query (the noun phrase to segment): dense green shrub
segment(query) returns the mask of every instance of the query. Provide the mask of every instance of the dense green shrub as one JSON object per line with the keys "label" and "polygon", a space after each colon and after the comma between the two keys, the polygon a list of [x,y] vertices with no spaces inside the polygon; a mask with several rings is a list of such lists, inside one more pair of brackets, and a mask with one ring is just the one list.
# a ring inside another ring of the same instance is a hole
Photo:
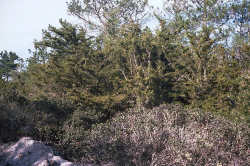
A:
{"label": "dense green shrub", "polygon": [[250,131],[246,124],[242,123],[236,124],[218,116],[203,112],[199,110],[193,110],[185,109],[181,106],[177,105],[162,105],[151,110],[135,108],[125,113],[119,113],[113,119],[106,123],[93,125],[91,131],[85,132],[84,126],[74,125],[80,118],[75,115],[74,121],[65,129],[66,135],[63,141],[64,145],[68,147],[66,152],[69,158],[73,158],[77,161],[89,161],[99,164],[112,161],[120,165],[167,165],[195,165],[228,165],[232,164],[245,165],[250,162],[250,155],[249,151],[250,147]]}
{"label": "dense green shrub", "polygon": [[37,140],[41,140],[47,143],[57,142],[60,137],[60,128],[65,120],[67,116],[66,115],[67,111],[58,107],[56,104],[46,100],[40,101],[34,101],[32,102],[27,100],[23,97],[19,96],[15,93],[11,93],[10,90],[9,93],[1,94],[0,105],[0,134],[1,132],[0,138],[5,142],[13,141],[17,140],[21,137],[28,136],[32,137]]}
{"label": "dense green shrub", "polygon": [[0,138],[3,142],[7,142],[16,140],[18,139],[22,136],[26,134],[26,131],[24,126],[26,126],[26,128],[30,128],[26,125],[29,114],[27,114],[21,106],[25,103],[27,102],[24,98],[20,97],[19,98],[14,90],[10,90],[6,85],[0,89]]}
{"label": "dense green shrub", "polygon": [[69,155],[74,154],[74,156],[71,156],[71,160],[73,158],[81,158],[85,153],[84,149],[82,149],[82,146],[79,146],[81,142],[86,136],[90,134],[92,125],[99,123],[103,121],[104,114],[101,113],[98,108],[87,108],[85,109],[81,108],[76,109],[71,116],[65,122],[62,129],[63,131],[63,138],[61,141],[61,145],[60,143],[57,147],[63,151],[65,155],[69,157]]}
{"label": "dense green shrub", "polygon": [[235,112],[237,113],[236,116],[237,119],[242,120],[242,119],[248,122],[249,126],[250,124],[250,91],[250,79],[248,78],[242,78],[240,81],[240,83],[239,92],[235,101],[236,101],[236,105]]}

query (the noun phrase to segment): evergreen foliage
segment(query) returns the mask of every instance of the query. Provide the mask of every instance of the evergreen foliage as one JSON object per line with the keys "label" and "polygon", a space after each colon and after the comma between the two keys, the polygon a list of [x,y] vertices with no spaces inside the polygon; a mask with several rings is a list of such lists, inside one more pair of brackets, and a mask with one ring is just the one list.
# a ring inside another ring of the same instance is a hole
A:
{"label": "evergreen foliage", "polygon": [[[240,92],[244,89],[242,83],[248,82],[249,68],[249,46],[246,33],[235,34],[231,27],[225,28],[233,17],[229,11],[234,12],[235,20],[244,11],[248,11],[247,5],[248,1],[235,2],[229,3],[210,0],[187,2],[189,1],[170,1],[164,10],[171,18],[167,19],[158,14],[154,13],[155,18],[159,20],[159,26],[155,32],[142,24],[144,18],[149,18],[150,6],[144,1],[119,1],[96,1],[92,4],[87,1],[73,1],[68,4],[69,12],[82,19],[89,26],[101,32],[95,36],[91,36],[88,28],[84,28],[78,25],[73,25],[60,19],[61,28],[57,28],[50,25],[48,30],[43,30],[43,40],[34,42],[36,50],[28,61],[27,70],[12,75],[14,80],[9,84],[20,94],[30,99],[47,99],[68,105],[76,109],[89,107],[96,108],[108,118],[117,112],[134,106],[153,107],[165,103],[180,102],[191,107],[198,107],[208,111],[216,112],[228,116],[232,116],[232,110],[236,111],[235,104],[239,99]],[[15,62],[18,58],[15,53],[1,52],[1,68],[2,78],[9,79],[11,70],[17,69]],[[248,13],[243,13],[244,31],[248,28]],[[229,45],[227,41],[229,34],[232,39],[237,39]],[[94,23],[89,17],[98,18],[98,22]],[[244,81],[239,81],[243,75]],[[1,85],[3,86],[3,79]]]}
{"label": "evergreen foliage", "polygon": [[132,23],[140,23],[138,24],[144,23],[149,17],[150,13],[149,9],[153,9],[148,4],[148,0],[105,0],[107,1],[99,0],[84,0],[82,1],[78,0],[74,0],[67,4],[68,6],[68,10],[70,14],[77,17],[82,20],[85,26],[86,30],[93,32],[98,32],[108,37],[115,36],[117,32],[117,29],[123,25],[126,25]]}
{"label": "evergreen foliage", "polygon": [[1,78],[0,79],[5,79],[3,80],[9,81],[10,77],[11,77],[10,73],[12,72],[10,71],[16,70],[16,69],[18,65],[15,61],[19,59],[19,58],[16,54],[16,53],[10,51],[9,53],[6,51],[2,51],[0,54],[0,74]]}
{"label": "evergreen foliage", "polygon": [[[235,40],[230,47],[227,41],[229,34],[233,40],[238,38],[231,29],[223,27],[229,23],[232,15],[229,11],[234,11],[238,18],[242,9],[247,10],[245,1],[240,3],[236,2],[228,4],[224,2],[220,3],[217,1],[205,0],[200,2],[196,1],[189,3],[185,1],[171,1],[164,11],[171,16],[169,20],[158,14],[154,13],[155,18],[159,20],[159,26],[155,32],[142,24],[142,18],[146,18],[150,8],[146,1],[140,1],[141,7],[133,1],[127,1],[126,5],[123,1],[96,1],[92,4],[86,2],[74,1],[68,3],[69,12],[82,19],[89,26],[101,32],[95,36],[91,36],[90,29],[71,24],[66,21],[60,20],[61,28],[57,28],[50,25],[48,30],[43,30],[43,40],[33,42],[36,49],[29,61],[27,69],[19,74],[12,83],[19,94],[31,98],[54,100],[72,107],[76,109],[89,107],[96,108],[108,118],[120,111],[134,106],[153,107],[164,103],[179,102],[188,106],[201,108],[207,111],[218,112],[229,117],[233,115],[232,110],[237,111],[232,101],[237,104],[242,86],[240,79],[242,75],[248,75],[249,55],[248,44],[246,40]],[[98,18],[99,22],[95,23],[83,16]],[[111,33],[111,23],[115,30]],[[113,11],[108,15],[107,10]],[[247,36],[247,34],[240,34],[240,36]],[[108,5],[103,7],[102,2]],[[246,17],[244,14],[244,19],[247,23]]]}

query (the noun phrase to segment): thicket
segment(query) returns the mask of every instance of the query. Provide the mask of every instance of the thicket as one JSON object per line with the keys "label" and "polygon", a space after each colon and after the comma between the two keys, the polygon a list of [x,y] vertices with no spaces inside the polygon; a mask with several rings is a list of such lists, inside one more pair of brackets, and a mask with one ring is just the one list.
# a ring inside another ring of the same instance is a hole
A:
{"label": "thicket", "polygon": [[112,161],[118,165],[209,165],[247,165],[250,160],[249,145],[250,137],[250,131],[246,123],[238,123],[237,125],[220,116],[215,116],[209,113],[205,113],[198,109],[186,109],[179,105],[172,104],[168,105],[162,105],[153,109],[137,108],[131,109],[124,113],[119,113],[111,120],[105,123],[94,125],[90,133],[84,133],[79,126],[76,126],[72,123],[65,126],[69,136],[72,132],[76,137],[72,139],[72,137],[67,137],[62,144],[70,145],[68,149],[69,154],[75,157],[76,161],[88,161],[100,164]]}
{"label": "thicket", "polygon": [[[41,140],[59,149],[69,159],[79,161],[86,160],[97,163],[108,161],[119,161],[128,165],[162,165],[166,163],[190,165],[197,163],[203,165],[211,163],[218,164],[238,164],[243,165],[249,161],[249,146],[247,142],[249,138],[250,108],[250,75],[249,12],[250,2],[246,0],[227,2],[222,2],[210,0],[188,2],[184,0],[167,1],[165,7],[161,12],[150,7],[146,0],[96,1],[90,3],[84,0],[68,2],[69,13],[83,20],[83,25],[74,25],[66,21],[60,20],[61,27],[57,28],[49,24],[48,30],[43,30],[43,37],[41,41],[34,40],[35,51],[30,51],[32,57],[28,59],[26,64],[14,53],[5,51],[0,53],[0,138],[5,142],[16,140],[22,136],[30,136],[37,140]],[[150,18],[158,19],[159,25],[154,31],[144,24]],[[168,151],[177,155],[168,156]],[[170,103],[177,103],[180,105],[167,105]],[[165,13],[169,18],[164,17]]]}
{"label": "thicket", "polygon": [[[89,162],[97,164],[102,164],[110,162],[116,165],[167,165],[198,165],[247,165],[250,161],[250,130],[247,123],[243,122],[235,123],[222,116],[212,114],[199,109],[188,109],[182,106],[174,104],[162,105],[153,109],[139,108],[135,108],[116,114],[112,119],[102,123],[97,123],[91,124],[87,118],[95,119],[96,110],[92,109],[80,110],[76,110],[71,114],[63,113],[63,109],[60,110],[51,103],[43,101],[30,103],[26,103],[25,106],[20,106],[21,101],[13,102],[4,109],[1,110],[1,119],[0,123],[1,139],[6,142],[15,141],[23,136],[30,136],[34,139],[41,140],[57,149],[66,159],[78,162]],[[93,114],[87,114],[88,111]]]}

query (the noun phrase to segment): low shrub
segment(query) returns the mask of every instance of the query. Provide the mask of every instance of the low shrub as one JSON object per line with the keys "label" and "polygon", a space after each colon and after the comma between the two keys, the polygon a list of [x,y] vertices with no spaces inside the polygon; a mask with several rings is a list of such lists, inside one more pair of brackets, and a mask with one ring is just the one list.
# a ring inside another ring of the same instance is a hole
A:
{"label": "low shrub", "polygon": [[67,111],[59,108],[58,106],[46,100],[42,101],[35,101],[31,102],[22,97],[21,97],[11,93],[1,98],[0,111],[0,139],[4,142],[16,141],[20,138],[24,136],[28,136],[34,139],[43,141],[48,144],[54,144],[59,141],[61,132],[60,128],[67,117]]}
{"label": "low shrub", "polygon": [[112,162],[118,165],[167,165],[198,165],[248,165],[250,162],[250,130],[247,123],[237,121],[233,122],[220,116],[204,112],[198,109],[188,109],[176,104],[164,105],[151,109],[139,108],[135,108],[122,112],[117,113],[112,119],[106,121],[106,116],[97,108],[85,108],[71,109],[66,107],[62,107],[51,101],[46,100],[34,101],[28,101],[24,98],[16,96],[10,93],[6,98],[1,97],[0,112],[0,139],[4,142],[15,141],[24,136],[28,136],[54,146],[54,147],[62,152],[67,159],[78,162],[89,162],[97,164]]}
{"label": "low shrub", "polygon": [[124,113],[119,113],[111,120],[105,123],[97,124],[92,126],[91,130],[87,131],[79,125],[74,126],[72,122],[65,131],[66,136],[63,141],[68,148],[67,157],[79,161],[87,161],[99,164],[110,162],[114,162],[118,165],[167,165],[195,165],[247,165],[250,161],[250,131],[245,123],[240,123],[236,124],[222,117],[214,115],[195,109],[186,109],[179,105],[170,104],[172,105],[162,105],[151,110],[147,109],[139,108],[132,109]]}

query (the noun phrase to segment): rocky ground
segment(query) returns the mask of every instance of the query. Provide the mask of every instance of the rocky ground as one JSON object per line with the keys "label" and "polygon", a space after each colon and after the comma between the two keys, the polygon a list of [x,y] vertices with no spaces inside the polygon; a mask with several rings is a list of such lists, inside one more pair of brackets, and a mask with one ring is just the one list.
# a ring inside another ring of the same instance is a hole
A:
{"label": "rocky ground", "polygon": [[[53,150],[52,147],[44,145],[42,142],[35,141],[28,137],[24,137],[19,140],[19,141],[14,143],[2,144],[0,142],[0,166],[95,166],[97,165],[86,163],[76,163],[70,162],[61,158],[56,151]],[[109,163],[104,165],[102,166],[112,166],[115,164]]]}

